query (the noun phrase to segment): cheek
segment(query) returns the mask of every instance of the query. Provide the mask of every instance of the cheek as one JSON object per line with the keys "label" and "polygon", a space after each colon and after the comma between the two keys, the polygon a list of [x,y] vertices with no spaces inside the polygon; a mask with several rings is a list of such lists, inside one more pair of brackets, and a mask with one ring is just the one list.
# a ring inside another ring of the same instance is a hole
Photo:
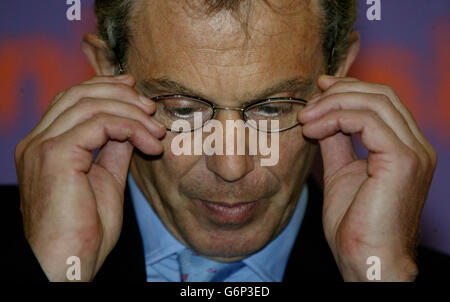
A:
{"label": "cheek", "polygon": [[158,167],[159,172],[167,175],[172,181],[178,179],[188,172],[196,163],[202,156],[188,155],[177,155],[172,152],[172,142],[174,138],[178,134],[168,131],[165,138],[162,141],[164,152],[160,160],[157,161]]}
{"label": "cheek", "polygon": [[314,158],[314,153],[313,144],[303,138],[301,126],[295,128],[280,134],[280,155],[278,164],[272,167],[268,167],[273,174],[275,174],[282,184],[285,190],[291,191],[293,186],[301,182],[309,171],[310,165]]}

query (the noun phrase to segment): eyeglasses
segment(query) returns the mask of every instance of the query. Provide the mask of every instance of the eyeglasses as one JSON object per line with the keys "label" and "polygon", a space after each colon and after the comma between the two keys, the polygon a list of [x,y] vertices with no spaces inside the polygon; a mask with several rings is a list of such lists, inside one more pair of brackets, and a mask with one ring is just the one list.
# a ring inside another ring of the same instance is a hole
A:
{"label": "eyeglasses", "polygon": [[[307,101],[299,98],[285,97],[270,98],[258,101],[243,107],[224,107],[216,105],[209,101],[199,97],[177,94],[155,96],[151,99],[156,102],[156,111],[153,117],[165,126],[169,130],[175,132],[188,132],[196,130],[203,127],[209,121],[214,119],[218,110],[232,110],[239,111],[244,122],[251,127],[259,131],[272,133],[284,131],[292,128],[298,125],[297,117],[299,112],[305,107]],[[174,129],[172,127],[173,123],[180,120],[185,121],[189,124],[189,131]]]}
{"label": "eyeglasses", "polygon": [[[155,113],[154,118],[163,124],[169,130],[173,132],[187,132],[171,128],[173,123],[178,120],[183,120],[189,123],[189,132],[203,127],[206,123],[214,118],[218,110],[233,110],[240,111],[243,119],[249,126],[263,132],[280,132],[291,129],[299,124],[297,120],[298,113],[305,107],[307,101],[303,99],[288,97],[280,97],[264,99],[243,107],[224,107],[216,105],[205,99],[198,97],[179,94],[172,94],[168,95],[162,95],[151,98],[158,105]],[[335,48],[333,43],[328,57],[327,74],[330,74]],[[118,62],[118,73],[123,75],[124,69],[119,59]],[[197,126],[195,116],[200,116],[201,126]],[[278,121],[273,124],[272,121]],[[114,49],[117,58],[117,53]]]}

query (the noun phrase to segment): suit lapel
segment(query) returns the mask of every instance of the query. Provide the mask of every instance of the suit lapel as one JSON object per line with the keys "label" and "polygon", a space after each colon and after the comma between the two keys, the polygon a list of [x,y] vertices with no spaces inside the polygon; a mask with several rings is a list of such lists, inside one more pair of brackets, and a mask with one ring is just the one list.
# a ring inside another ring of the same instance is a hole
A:
{"label": "suit lapel", "polygon": [[142,241],[134,210],[128,185],[125,190],[123,225],[120,237],[116,245],[95,277],[95,281],[110,281],[114,280],[129,281],[137,281],[146,282],[146,266]]}
{"label": "suit lapel", "polygon": [[283,280],[285,282],[293,282],[301,280],[343,280],[341,276],[325,237],[322,225],[322,216],[323,194],[322,190],[316,181],[310,176],[307,182],[309,190],[308,202],[304,217],[295,243],[290,255]]}

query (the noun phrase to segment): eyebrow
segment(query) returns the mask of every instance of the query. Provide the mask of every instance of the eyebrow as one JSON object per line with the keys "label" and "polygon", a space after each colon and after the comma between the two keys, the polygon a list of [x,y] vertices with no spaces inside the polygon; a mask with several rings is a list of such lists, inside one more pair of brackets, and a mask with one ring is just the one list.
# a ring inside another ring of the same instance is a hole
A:
{"label": "eyebrow", "polygon": [[[280,81],[272,86],[257,92],[249,93],[244,97],[245,101],[243,105],[247,105],[255,102],[269,98],[274,95],[280,93],[301,93],[306,96],[312,91],[314,81],[310,79],[288,78]],[[164,92],[167,92],[192,96],[199,97],[208,100],[208,97],[199,92],[187,87],[182,84],[170,79],[166,77],[163,77],[150,80],[143,80],[137,86],[142,89],[142,92],[148,95],[153,95]]]}

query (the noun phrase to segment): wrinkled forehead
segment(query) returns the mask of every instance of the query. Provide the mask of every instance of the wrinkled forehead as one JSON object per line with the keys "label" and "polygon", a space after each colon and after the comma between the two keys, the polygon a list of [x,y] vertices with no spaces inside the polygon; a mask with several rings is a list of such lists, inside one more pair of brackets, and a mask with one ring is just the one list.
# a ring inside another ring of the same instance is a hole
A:
{"label": "wrinkled forehead", "polygon": [[135,58],[134,69],[151,69],[154,76],[164,76],[171,70],[181,73],[196,69],[198,75],[203,75],[207,78],[224,71],[231,72],[238,68],[239,78],[263,73],[270,69],[272,75],[279,73],[295,73],[297,77],[300,70],[306,77],[317,68],[317,60],[323,60],[321,49],[321,11],[319,1],[286,0],[268,1],[258,0],[240,1],[241,5],[238,10],[222,10],[208,13],[204,0],[187,1],[175,0],[165,1],[138,1],[134,9],[130,22],[131,44],[130,65]]}

